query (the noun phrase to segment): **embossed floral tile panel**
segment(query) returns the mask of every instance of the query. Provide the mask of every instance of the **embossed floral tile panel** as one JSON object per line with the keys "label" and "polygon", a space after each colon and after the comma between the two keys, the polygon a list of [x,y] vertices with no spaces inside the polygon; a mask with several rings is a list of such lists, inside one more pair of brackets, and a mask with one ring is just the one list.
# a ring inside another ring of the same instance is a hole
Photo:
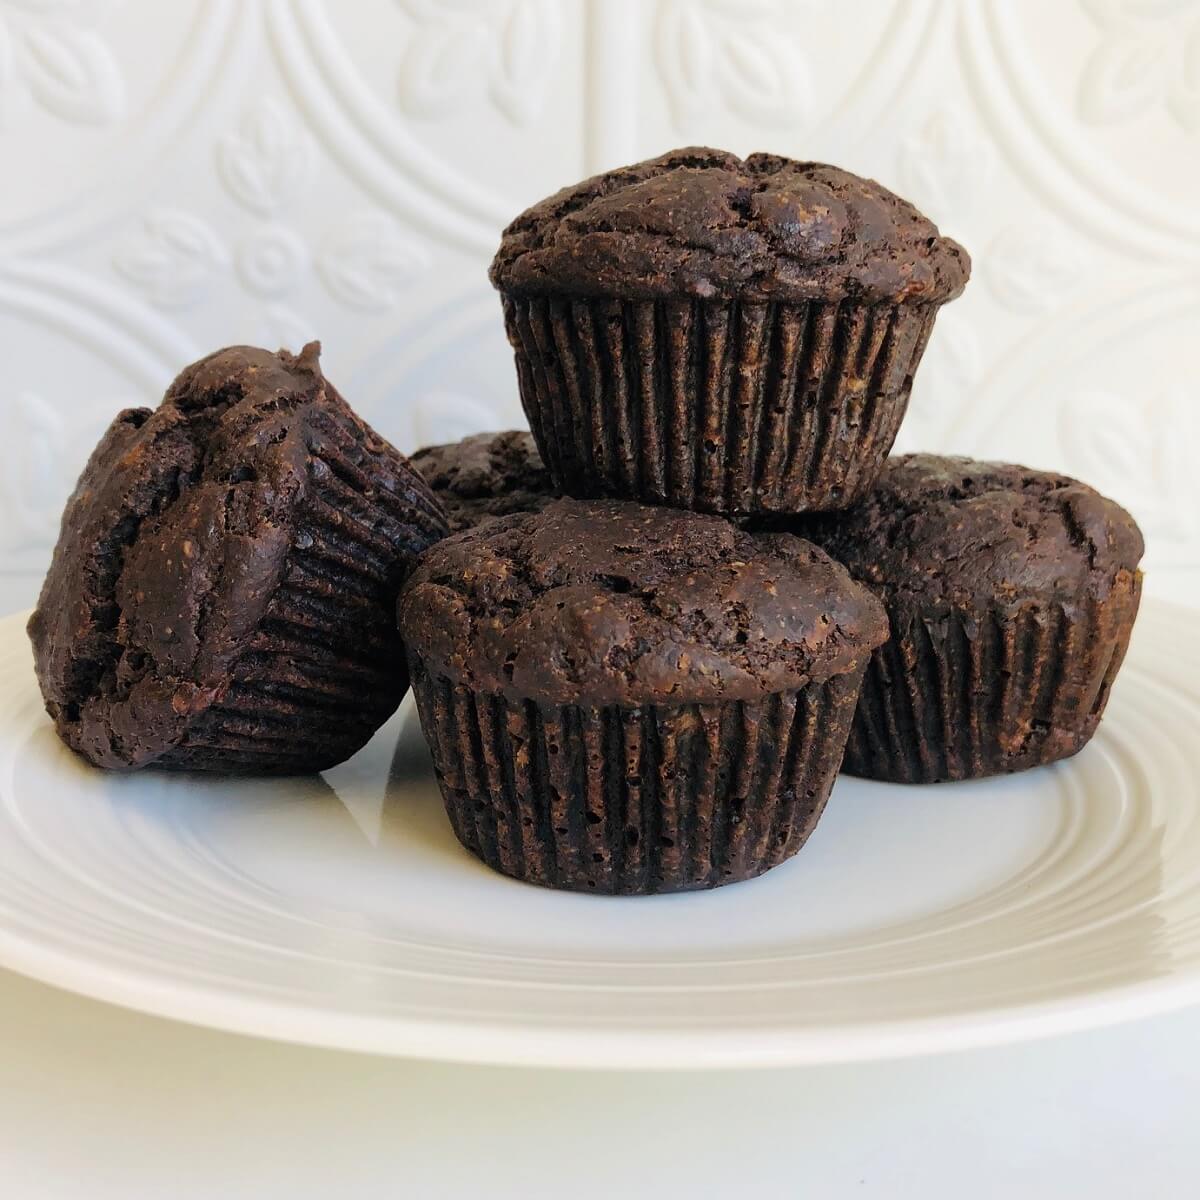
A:
{"label": "embossed floral tile panel", "polygon": [[977,269],[966,295],[943,313],[918,380],[900,445],[1010,458],[1078,473],[1127,502],[1148,530],[1151,567],[1200,566],[1199,376],[1194,367],[1200,310],[1200,0],[863,0],[5,0],[0,0],[0,409],[0,600],[6,609],[30,602],[54,537],[60,506],[98,433],[119,406],[153,403],[181,364],[231,340],[293,346],[320,335],[329,372],[357,405],[402,448],[523,422],[496,301],[484,274],[502,226],[519,208],[581,175],[690,141],[828,159],[876,177],[913,199],[973,252]]}

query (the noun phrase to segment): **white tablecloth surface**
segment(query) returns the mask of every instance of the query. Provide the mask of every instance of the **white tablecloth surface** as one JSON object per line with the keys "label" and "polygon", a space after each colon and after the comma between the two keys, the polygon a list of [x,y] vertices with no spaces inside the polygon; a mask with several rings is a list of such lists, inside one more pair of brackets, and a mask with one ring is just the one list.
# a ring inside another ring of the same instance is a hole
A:
{"label": "white tablecloth surface", "polygon": [[614,1074],[463,1067],[389,1060],[287,1046],[177,1025],[75,997],[4,973],[0,977],[0,1194],[12,1200],[185,1200],[414,1198],[610,1200],[614,1197],[887,1198],[1002,1200],[1189,1200],[1200,1193],[1200,1009],[1041,1043],[891,1063],[763,1072]]}

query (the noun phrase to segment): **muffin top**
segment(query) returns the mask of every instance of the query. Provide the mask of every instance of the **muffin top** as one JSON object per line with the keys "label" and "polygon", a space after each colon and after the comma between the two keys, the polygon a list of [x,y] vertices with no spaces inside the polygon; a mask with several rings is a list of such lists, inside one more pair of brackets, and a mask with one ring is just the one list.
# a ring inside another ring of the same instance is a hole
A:
{"label": "muffin top", "polygon": [[544,702],[627,705],[742,700],[805,686],[855,669],[886,636],[886,620],[878,602],[820,549],[790,534],[749,535],[717,517],[625,502],[561,500],[538,512],[502,517],[439,543],[423,557],[401,594],[398,611],[402,635],[429,670],[479,691]]}
{"label": "muffin top", "polygon": [[445,508],[452,531],[461,531],[493,517],[541,509],[557,495],[532,435],[526,431],[508,431],[497,433],[480,433],[449,444],[424,447],[413,454],[411,460]]}
{"label": "muffin top", "polygon": [[[322,375],[314,342],[298,356],[239,346],[220,351],[186,368],[171,385],[160,407],[120,412],[94,451],[64,511],[58,543],[29,628],[42,694],[63,738],[97,764],[121,769],[142,765],[177,743],[190,719],[220,698],[233,665],[280,583],[291,546],[325,545],[331,583],[307,580],[307,593],[337,592],[339,561],[348,554],[371,559],[353,571],[360,587],[374,575],[379,579],[379,595],[351,597],[349,603],[374,604],[390,626],[390,600],[413,556],[446,530],[439,505],[401,455],[360,421]],[[335,533],[356,523],[379,557]],[[302,501],[310,498],[336,532],[322,531]],[[365,491],[384,501],[367,510],[359,496]],[[347,487],[338,474],[355,476],[355,488]]]}
{"label": "muffin top", "polygon": [[1031,597],[1066,601],[1107,594],[1119,572],[1134,571],[1145,549],[1141,532],[1124,508],[1070,477],[1009,464],[918,454],[889,459],[875,490],[859,506],[847,512],[811,518],[794,526],[849,568],[851,574],[891,601],[910,599],[922,605],[975,605],[994,601],[1017,603]]}
{"label": "muffin top", "polygon": [[877,183],[829,165],[756,152],[744,160],[721,150],[690,147],[596,176],[561,191],[526,210],[507,227],[489,273],[493,284],[502,291],[651,298],[677,296],[793,301],[854,299],[872,303],[944,302],[960,294],[971,271],[968,254],[909,203]]}

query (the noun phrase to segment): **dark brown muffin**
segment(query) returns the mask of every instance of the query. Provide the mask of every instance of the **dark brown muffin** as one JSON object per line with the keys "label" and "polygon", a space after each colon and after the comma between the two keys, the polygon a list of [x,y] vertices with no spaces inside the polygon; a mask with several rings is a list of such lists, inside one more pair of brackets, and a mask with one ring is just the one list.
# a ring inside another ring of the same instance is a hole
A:
{"label": "dark brown muffin", "polygon": [[401,594],[398,611],[420,715],[455,833],[467,848],[504,874],[551,887],[618,893],[643,893],[710,887],[759,874],[797,851],[812,831],[833,784],[866,662],[887,630],[880,604],[819,549],[786,533],[752,536],[715,517],[619,502],[559,500],[537,513],[502,517],[448,539],[426,553]]}
{"label": "dark brown muffin", "polygon": [[315,342],[297,356],[245,347],[224,349],[183,370],[158,408],[122,411],[93,453],[67,505],[50,569],[29,627],[42,694],[62,739],[94,765],[123,771],[147,766],[225,771],[290,772],[324,769],[355,752],[398,705],[408,682],[392,610],[401,579],[419,553],[447,530],[440,506],[405,458],[361,421],[323,377]]}
{"label": "dark brown muffin", "polygon": [[413,454],[411,460],[445,508],[452,531],[457,532],[494,517],[520,512],[538,511],[558,495],[530,433],[526,431],[507,431],[499,433],[479,433],[453,443],[421,448]]}
{"label": "dark brown muffin", "polygon": [[526,414],[555,484],[575,496],[611,495],[733,515],[839,509],[869,491],[894,440],[938,306],[960,294],[970,272],[968,255],[909,204],[877,184],[831,166],[757,153],[744,160],[721,151],[693,147],[594,177],[538,203],[509,224],[491,268],[491,280],[501,292]]}
{"label": "dark brown muffin", "polygon": [[1013,465],[913,454],[889,461],[872,496],[851,512],[799,522],[796,527],[828,550],[885,602],[891,625],[891,640],[876,652],[868,670],[847,750],[845,769],[853,774],[901,782],[928,782],[979,777],[1036,766],[1072,755],[1085,745],[1097,727],[1128,643],[1140,598],[1143,537],[1127,512],[1089,487],[1067,477]]}

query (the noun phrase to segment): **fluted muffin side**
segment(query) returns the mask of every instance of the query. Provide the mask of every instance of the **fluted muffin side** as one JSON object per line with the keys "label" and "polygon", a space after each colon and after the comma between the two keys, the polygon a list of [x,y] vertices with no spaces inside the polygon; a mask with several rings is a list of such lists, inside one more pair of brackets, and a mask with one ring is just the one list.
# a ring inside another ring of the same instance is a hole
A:
{"label": "fluted muffin side", "polygon": [[578,497],[615,497],[733,516],[830,510],[849,506],[870,490],[895,440],[937,310],[930,304],[866,305],[854,302],[754,303],[689,299],[638,301],[567,296],[504,296],[505,323],[514,352],[522,402],[539,449],[558,489]]}

